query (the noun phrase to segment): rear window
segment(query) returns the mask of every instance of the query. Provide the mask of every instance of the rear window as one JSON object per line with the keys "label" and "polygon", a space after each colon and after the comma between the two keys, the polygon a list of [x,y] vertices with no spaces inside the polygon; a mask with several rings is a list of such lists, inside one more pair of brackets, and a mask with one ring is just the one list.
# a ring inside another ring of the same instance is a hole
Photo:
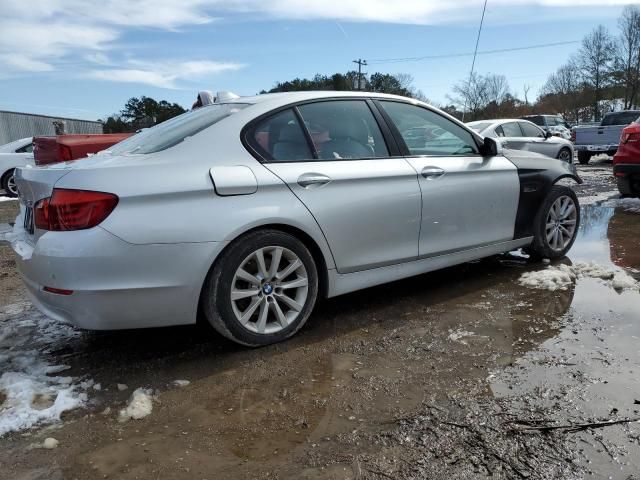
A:
{"label": "rear window", "polygon": [[139,154],[146,154],[158,152],[171,147],[194,135],[225,118],[245,108],[247,104],[230,103],[228,104],[215,104],[193,110],[173,118],[151,128],[145,130],[111,147],[105,152],[114,155]]}
{"label": "rear window", "polygon": [[467,124],[468,127],[479,133],[483,131],[487,128],[491,126],[493,124],[490,122],[472,122]]}
{"label": "rear window", "polygon": [[544,117],[542,116],[526,116],[528,117],[523,117],[523,119],[527,120],[539,126],[545,126]]}
{"label": "rear window", "polygon": [[640,115],[640,113],[636,111],[631,112],[626,112],[612,113],[608,114],[603,118],[601,126],[624,125],[628,125],[633,122],[637,120]]}

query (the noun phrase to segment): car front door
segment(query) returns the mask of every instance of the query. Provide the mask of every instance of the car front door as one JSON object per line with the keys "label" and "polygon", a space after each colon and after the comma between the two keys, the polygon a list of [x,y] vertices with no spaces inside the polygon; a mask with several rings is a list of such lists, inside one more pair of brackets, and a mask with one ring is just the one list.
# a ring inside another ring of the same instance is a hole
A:
{"label": "car front door", "polygon": [[[485,157],[480,154],[473,135],[462,126],[430,109],[402,102],[385,100],[376,103],[384,111],[409,162],[418,174],[422,197],[422,216],[419,253],[421,258],[462,250],[513,239],[516,214],[518,206],[520,185],[516,167],[503,156]],[[427,140],[420,147],[408,147],[404,140],[405,132],[418,126],[439,128],[440,135]]]}
{"label": "car front door", "polygon": [[418,255],[421,201],[420,190],[415,172],[401,156],[393,158],[369,102],[363,99],[347,99],[306,103],[276,113],[259,124],[254,128],[256,149],[264,158],[264,165],[285,182],[315,218],[327,239],[339,273],[346,273],[415,260]]}
{"label": "car front door", "polygon": [[558,145],[552,141],[548,140],[544,131],[539,127],[531,123],[524,121],[520,121],[519,124],[524,136],[527,140],[529,146],[528,150],[555,158],[558,152]]}

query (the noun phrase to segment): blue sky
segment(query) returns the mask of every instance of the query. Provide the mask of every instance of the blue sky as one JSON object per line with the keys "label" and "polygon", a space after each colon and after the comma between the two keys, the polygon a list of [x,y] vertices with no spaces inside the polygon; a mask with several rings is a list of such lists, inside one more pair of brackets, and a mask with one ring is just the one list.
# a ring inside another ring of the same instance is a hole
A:
{"label": "blue sky", "polygon": [[[121,109],[129,97],[145,95],[190,107],[198,89],[230,90],[245,96],[271,87],[276,81],[346,71],[355,67],[351,62],[358,57],[369,60],[366,72],[407,73],[414,77],[414,85],[435,103],[445,103],[453,85],[468,75],[471,56],[398,63],[375,63],[375,59],[455,54],[473,51],[483,0],[463,0],[444,2],[437,0],[181,0],[1,0],[0,5],[0,109],[92,119],[102,118]],[[640,3],[610,0],[489,0],[485,26],[480,43],[480,51],[580,40],[599,23],[616,32],[618,16],[625,3]],[[533,98],[548,76],[580,47],[576,44],[478,56],[477,72],[505,74],[513,91],[521,95],[525,84],[532,87],[529,96]]]}

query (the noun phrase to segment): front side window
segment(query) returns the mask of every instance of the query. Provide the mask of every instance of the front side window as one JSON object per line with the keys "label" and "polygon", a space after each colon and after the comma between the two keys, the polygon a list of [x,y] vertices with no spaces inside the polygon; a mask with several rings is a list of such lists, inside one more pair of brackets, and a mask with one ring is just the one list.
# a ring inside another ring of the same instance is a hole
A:
{"label": "front side window", "polygon": [[154,153],[170,148],[225,118],[245,108],[247,104],[215,104],[187,112],[134,135],[108,149],[104,153],[115,155],[142,154]]}
{"label": "front side window", "polygon": [[388,157],[389,153],[381,131],[367,103],[362,100],[342,100],[340,101],[325,101],[300,105],[298,109],[308,130],[319,158],[321,160],[362,159]]}
{"label": "front side window", "polygon": [[418,156],[458,156],[478,154],[478,148],[472,134],[465,129],[448,119],[428,109],[413,105],[385,100],[380,103],[396,126],[407,146],[411,155]]}
{"label": "front side window", "polygon": [[530,117],[526,117],[525,116],[526,120],[530,121],[535,124],[539,126],[545,126],[545,124],[544,117],[540,116],[528,116]]}
{"label": "front side window", "polygon": [[298,161],[313,160],[313,155],[306,138],[304,131],[292,109],[287,109],[271,116],[257,124],[252,133],[252,143],[261,156],[270,161],[283,162],[291,162]]}
{"label": "front side window", "polygon": [[523,134],[517,122],[510,122],[509,123],[505,123],[501,125],[505,137],[521,137],[524,135]]}
{"label": "front side window", "polygon": [[531,137],[544,138],[545,136],[543,131],[538,127],[529,123],[525,122],[519,122],[521,128],[525,137]]}

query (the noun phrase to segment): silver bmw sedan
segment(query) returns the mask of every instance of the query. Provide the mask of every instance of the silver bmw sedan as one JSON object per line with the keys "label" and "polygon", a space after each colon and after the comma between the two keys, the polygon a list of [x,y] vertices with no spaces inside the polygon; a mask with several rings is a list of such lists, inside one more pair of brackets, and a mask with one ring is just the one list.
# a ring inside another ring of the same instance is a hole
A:
{"label": "silver bmw sedan", "polygon": [[430,106],[407,98],[373,93],[300,92],[233,98],[195,110],[144,131],[92,157],[52,166],[18,169],[16,174],[21,210],[10,238],[17,257],[17,264],[33,302],[48,316],[88,329],[121,329],[191,324],[201,315],[221,334],[248,347],[280,342],[296,333],[306,322],[319,296],[330,297],[519,248],[536,257],[561,258],[574,243],[580,219],[579,203],[571,187],[557,185],[562,178],[581,182],[571,165],[528,152],[503,150],[497,140],[482,137],[462,123]]}
{"label": "silver bmw sedan", "polygon": [[508,119],[500,120],[485,120],[467,123],[467,125],[481,135],[497,139],[504,148],[522,150],[538,153],[573,164],[574,150],[573,144],[568,140],[545,132],[542,128],[527,120]]}

